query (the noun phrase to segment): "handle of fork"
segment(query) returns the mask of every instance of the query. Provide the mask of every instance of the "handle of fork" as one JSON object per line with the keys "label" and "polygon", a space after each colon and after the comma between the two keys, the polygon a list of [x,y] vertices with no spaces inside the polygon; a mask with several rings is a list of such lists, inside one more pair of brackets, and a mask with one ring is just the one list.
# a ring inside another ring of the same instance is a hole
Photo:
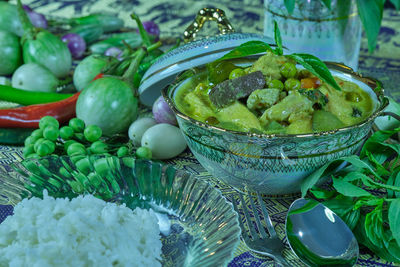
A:
{"label": "handle of fork", "polygon": [[273,257],[275,261],[276,262],[280,265],[284,267],[291,267],[291,266],[285,259],[282,255],[278,254],[276,255],[273,256]]}

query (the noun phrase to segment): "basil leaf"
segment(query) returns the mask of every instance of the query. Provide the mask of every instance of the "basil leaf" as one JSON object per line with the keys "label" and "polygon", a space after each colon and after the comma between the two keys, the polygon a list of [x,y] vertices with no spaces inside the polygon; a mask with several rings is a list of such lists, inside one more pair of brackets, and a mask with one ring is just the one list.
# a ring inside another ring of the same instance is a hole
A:
{"label": "basil leaf", "polygon": [[354,203],[352,198],[340,195],[336,197],[336,198],[325,201],[326,202],[322,203],[334,212],[339,216],[341,217],[352,210],[353,210]]}
{"label": "basil leaf", "polygon": [[384,201],[384,199],[380,198],[373,198],[371,199],[361,199],[357,200],[357,201],[354,206],[354,209],[359,209],[364,206],[373,206],[382,205]]}
{"label": "basil leaf", "polygon": [[295,7],[295,0],[284,0],[284,3],[287,10],[289,14],[292,14]]}
{"label": "basil leaf", "polygon": [[322,1],[328,9],[331,9],[331,0],[322,0]]}
{"label": "basil leaf", "polygon": [[310,189],[310,191],[316,198],[321,199],[328,199],[332,197],[336,194],[336,192],[331,190],[327,190],[320,188],[312,188],[314,189]]}
{"label": "basil leaf", "polygon": [[353,230],[357,224],[360,218],[361,213],[360,209],[356,210],[353,210],[348,212],[341,217],[343,220],[351,230]]}
{"label": "basil leaf", "polygon": [[312,55],[308,54],[298,53],[293,53],[295,54],[288,55],[286,56],[294,60],[298,63],[302,65],[320,79],[330,85],[337,90],[341,90],[340,86],[337,84],[331,73],[326,65],[318,58]]}
{"label": "basil leaf", "polygon": [[277,46],[275,50],[277,55],[283,55],[283,51],[282,40],[279,28],[276,21],[274,21],[274,30],[275,42]]}
{"label": "basil leaf", "polygon": [[369,196],[373,196],[369,192],[351,183],[344,181],[340,179],[333,178],[333,185],[336,190],[340,193],[346,196],[351,197],[356,197]]}
{"label": "basil leaf", "polygon": [[400,245],[400,199],[396,199],[390,203],[389,211],[388,212],[388,216],[390,229],[398,245]]}
{"label": "basil leaf", "polygon": [[390,0],[390,2],[394,5],[397,10],[399,10],[400,8],[400,0]]}
{"label": "basil leaf", "polygon": [[261,53],[268,51],[275,53],[275,52],[267,43],[260,41],[251,41],[244,43],[234,49],[219,59],[217,61],[224,60],[238,58],[242,57],[256,54]]}
{"label": "basil leaf", "polygon": [[364,227],[365,227],[366,235],[367,237],[375,246],[380,247],[384,247],[384,241],[383,243],[384,235],[383,223],[382,214],[382,208],[381,206],[377,206],[373,211],[369,212],[366,216]]}
{"label": "basil leaf", "polygon": [[360,18],[367,36],[368,42],[368,48],[370,53],[372,53],[376,47],[377,37],[379,33],[382,19],[383,11],[384,1],[380,0],[357,0],[357,5],[359,13]]}

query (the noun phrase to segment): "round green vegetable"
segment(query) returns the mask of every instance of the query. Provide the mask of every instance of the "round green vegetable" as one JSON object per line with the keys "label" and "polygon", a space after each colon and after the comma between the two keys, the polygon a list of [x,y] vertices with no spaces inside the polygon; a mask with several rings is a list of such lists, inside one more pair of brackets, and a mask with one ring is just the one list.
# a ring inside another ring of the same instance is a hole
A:
{"label": "round green vegetable", "polygon": [[43,135],[45,139],[52,141],[56,141],[59,135],[59,131],[58,127],[57,127],[53,125],[48,125],[43,131]]}
{"label": "round green vegetable", "polygon": [[77,66],[74,72],[73,77],[73,82],[75,87],[77,91],[81,91],[87,87],[90,82],[92,82],[96,75],[100,74],[105,67],[110,63],[111,58],[105,56],[97,55],[90,55],[81,61]]}
{"label": "round green vegetable", "polygon": [[268,84],[268,88],[273,88],[277,89],[282,90],[284,89],[284,85],[280,80],[274,79],[272,80],[271,80],[266,84]]}
{"label": "round green vegetable", "polygon": [[301,82],[298,80],[294,78],[290,78],[286,80],[284,84],[285,88],[287,91],[300,89],[301,87]]}
{"label": "round green vegetable", "polygon": [[93,143],[92,143],[90,147],[90,151],[95,154],[97,154],[106,153],[108,150],[108,145],[101,141],[97,141]]}
{"label": "round green vegetable", "polygon": [[127,83],[116,77],[105,77],[96,80],[89,84],[87,88],[80,93],[76,106],[76,116],[84,121],[88,125],[96,125],[101,128],[105,136],[109,136],[126,131],[133,120],[137,117],[138,109],[138,99],[134,96],[131,88]]}
{"label": "round green vegetable", "polygon": [[129,154],[129,150],[126,146],[122,146],[118,149],[117,154],[117,156],[120,157],[127,156]]}
{"label": "round green vegetable", "polygon": [[[21,47],[19,42],[19,38],[14,34],[6,31],[0,30],[0,52],[1,58],[0,71],[0,75],[9,75],[13,73],[18,67],[22,62],[22,58]],[[0,21],[1,23],[1,18]]]}
{"label": "round green vegetable", "polygon": [[18,36],[22,36],[24,32],[22,25],[18,17],[18,14],[17,7],[4,1],[0,1],[0,30],[2,30],[14,33]]}
{"label": "round green vegetable", "polygon": [[56,92],[59,84],[59,81],[51,71],[41,65],[34,63],[28,63],[20,66],[14,73],[12,77],[12,86],[15,88],[21,89],[29,91],[42,92]]}
{"label": "round green vegetable", "polygon": [[296,76],[297,72],[297,68],[296,68],[295,64],[289,62],[285,62],[280,68],[280,72],[283,77],[288,78],[292,78]]}
{"label": "round green vegetable", "polygon": [[65,140],[68,140],[72,138],[74,134],[74,131],[72,127],[68,126],[63,126],[65,127],[60,128],[60,137]]}
{"label": "round green vegetable", "polygon": [[39,128],[43,130],[49,125],[52,125],[58,128],[59,126],[59,122],[54,117],[50,116],[45,116],[41,118],[39,122]]}
{"label": "round green vegetable", "polygon": [[75,131],[73,132],[79,133],[83,132],[84,128],[85,128],[85,124],[83,120],[76,118],[74,118],[69,121],[69,126]]}
{"label": "round green vegetable", "polygon": [[70,144],[67,149],[67,154],[70,156],[80,155],[84,155],[86,154],[86,150],[84,146],[85,145],[83,145],[79,143],[75,142],[75,143]]}
{"label": "round green vegetable", "polygon": [[90,142],[94,142],[98,140],[102,135],[102,131],[101,128],[96,125],[90,125],[86,127],[84,131],[84,135],[87,141],[88,140]]}
{"label": "round green vegetable", "polygon": [[144,146],[140,147],[136,150],[136,155],[138,158],[145,159],[151,159],[152,157],[152,152],[150,148],[146,147],[142,147]]}

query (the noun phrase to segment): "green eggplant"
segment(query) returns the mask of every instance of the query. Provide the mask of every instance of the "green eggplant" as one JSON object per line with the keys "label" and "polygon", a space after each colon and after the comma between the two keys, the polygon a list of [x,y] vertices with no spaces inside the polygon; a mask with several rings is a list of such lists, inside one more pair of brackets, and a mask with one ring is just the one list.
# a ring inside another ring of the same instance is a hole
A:
{"label": "green eggplant", "polygon": [[20,43],[18,36],[10,32],[0,30],[0,55],[2,63],[0,65],[0,75],[9,75],[13,73],[22,63],[22,56]]}
{"label": "green eggplant", "polygon": [[18,16],[21,22],[25,33],[21,39],[21,43],[23,52],[23,59],[25,63],[36,63],[47,68],[59,79],[68,75],[72,66],[72,56],[66,44],[59,38],[46,30],[35,28],[32,24],[23,8],[20,0],[18,0],[17,11],[18,9]]}
{"label": "green eggplant", "polygon": [[69,32],[78,34],[79,35],[85,40],[86,44],[91,44],[94,42],[98,41],[103,34],[104,33],[103,29],[101,25],[91,24],[86,24],[88,25],[82,24],[84,25],[78,25],[72,28]]}
{"label": "green eggplant", "polygon": [[85,16],[72,18],[67,21],[67,24],[74,26],[77,25],[88,25],[92,24],[101,26],[104,32],[111,32],[116,31],[120,29],[124,26],[124,21],[116,16],[117,15],[108,14],[104,14],[98,13],[96,14],[92,14]]}
{"label": "green eggplant", "polygon": [[22,25],[18,16],[17,6],[10,4],[6,2],[0,1],[0,30],[8,31],[13,33],[19,36],[22,36],[24,32]]}

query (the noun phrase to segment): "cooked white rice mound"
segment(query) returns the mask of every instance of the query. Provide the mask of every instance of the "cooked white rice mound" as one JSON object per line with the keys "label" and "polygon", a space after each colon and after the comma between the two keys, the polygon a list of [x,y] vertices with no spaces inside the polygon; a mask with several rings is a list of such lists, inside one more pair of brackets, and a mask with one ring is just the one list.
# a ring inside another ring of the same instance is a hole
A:
{"label": "cooked white rice mound", "polygon": [[25,199],[15,207],[13,216],[9,216],[0,226],[0,266],[87,266],[160,266],[161,250],[160,232],[157,218],[154,212],[137,208],[133,211],[125,206],[106,202],[90,195],[80,196],[71,200],[59,198],[55,199],[45,194],[44,199],[35,198]]}

